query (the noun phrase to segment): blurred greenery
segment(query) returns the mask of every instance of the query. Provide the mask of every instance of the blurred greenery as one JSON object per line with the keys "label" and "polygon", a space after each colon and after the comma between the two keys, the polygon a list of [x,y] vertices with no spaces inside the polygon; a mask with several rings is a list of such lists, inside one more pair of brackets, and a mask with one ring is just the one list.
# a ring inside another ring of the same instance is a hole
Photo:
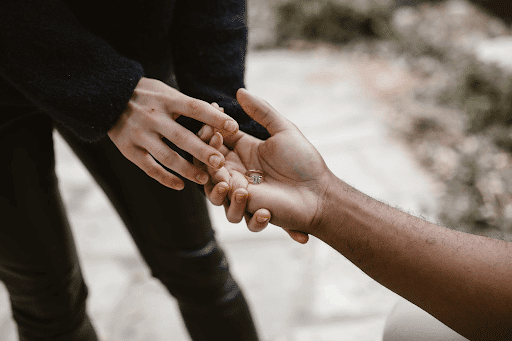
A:
{"label": "blurred greenery", "polygon": [[487,133],[493,137],[497,145],[512,151],[512,136],[508,133],[509,129],[512,125],[512,75],[496,65],[482,63],[471,56],[461,54],[460,59],[457,63],[457,77],[452,87],[451,95],[444,94],[443,101],[455,103],[468,115],[468,134]]}
{"label": "blurred greenery", "polygon": [[322,41],[337,44],[347,43],[356,39],[367,38],[389,38],[392,34],[390,21],[392,12],[391,7],[375,3],[363,9],[359,1],[323,0],[289,0],[277,6],[277,41],[279,45],[285,45],[289,42],[295,40]]}

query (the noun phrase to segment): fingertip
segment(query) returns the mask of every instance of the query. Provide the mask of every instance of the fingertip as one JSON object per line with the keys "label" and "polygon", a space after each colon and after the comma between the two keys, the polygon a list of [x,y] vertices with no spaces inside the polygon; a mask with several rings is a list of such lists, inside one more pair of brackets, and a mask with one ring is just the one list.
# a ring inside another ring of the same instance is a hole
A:
{"label": "fingertip", "polygon": [[238,188],[232,193],[231,200],[226,216],[229,222],[234,223],[239,223],[243,219],[248,198],[248,191],[242,188]]}
{"label": "fingertip", "polygon": [[180,191],[184,189],[185,185],[183,181],[178,181],[171,183],[171,185],[169,187],[175,190]]}
{"label": "fingertip", "polygon": [[307,234],[301,234],[301,236],[298,236],[296,240],[298,242],[302,244],[306,244],[309,240],[309,235]]}
{"label": "fingertip", "polygon": [[239,103],[247,114],[252,117],[253,113],[247,110],[246,111],[245,103],[249,95],[249,92],[244,88],[240,88],[237,90],[236,97],[236,98]]}
{"label": "fingertip", "polygon": [[271,217],[271,215],[269,211],[265,209],[261,209],[255,212],[255,213],[249,221],[248,226],[249,230],[253,232],[259,232],[266,228],[268,225],[270,221]]}
{"label": "fingertip", "polygon": [[[221,182],[212,187],[209,186],[207,194],[208,194],[208,198],[212,203],[213,205],[218,206],[222,205],[228,192],[229,187],[227,183],[223,182]],[[205,188],[206,190],[206,185]]]}
{"label": "fingertip", "polygon": [[200,130],[197,135],[198,135],[203,142],[209,141],[212,137],[214,134],[214,129],[209,125],[205,124]]}
{"label": "fingertip", "polygon": [[230,134],[236,134],[237,131],[238,133],[239,127],[239,126],[237,122],[233,119],[230,118],[224,122],[222,129],[227,133]]}
{"label": "fingertip", "polygon": [[223,139],[222,134],[218,133],[220,132],[215,132],[209,143],[209,145],[218,150],[219,150],[223,143]]}
{"label": "fingertip", "polygon": [[271,218],[271,214],[270,211],[264,208],[257,210],[254,215],[259,223],[267,223],[269,222]]}
{"label": "fingertip", "polygon": [[303,232],[285,229],[285,231],[289,234],[291,238],[301,244],[306,244],[309,240],[309,236],[308,234]]}
{"label": "fingertip", "polygon": [[237,91],[236,95],[238,99],[239,94],[240,95],[244,95],[248,93],[248,91],[244,88],[240,88]]}
{"label": "fingertip", "polygon": [[254,229],[255,232],[259,232],[263,230],[268,226],[270,219],[270,217],[257,217],[256,220],[257,224]]}
{"label": "fingertip", "polygon": [[217,137],[220,141],[221,145],[223,141],[223,137],[221,133],[219,132],[215,132],[214,136],[218,136]]}
{"label": "fingertip", "polygon": [[198,132],[197,135],[197,136],[201,137],[203,135],[206,125],[205,123]]}
{"label": "fingertip", "polygon": [[229,185],[227,183],[223,182],[217,184],[217,193],[220,195],[224,195],[228,193],[229,189]]}
{"label": "fingertip", "polygon": [[202,185],[206,184],[209,180],[210,178],[208,174],[206,173],[200,173],[196,176],[196,180],[198,184]]}
{"label": "fingertip", "polygon": [[214,169],[219,169],[223,167],[225,160],[223,155],[216,150],[216,153],[212,154],[209,158],[208,161],[211,167],[216,168]]}
{"label": "fingertip", "polygon": [[238,205],[244,204],[245,200],[246,202],[248,198],[248,192],[246,189],[242,188],[237,188],[233,193],[232,199],[233,198],[235,199],[231,201],[235,201]]}

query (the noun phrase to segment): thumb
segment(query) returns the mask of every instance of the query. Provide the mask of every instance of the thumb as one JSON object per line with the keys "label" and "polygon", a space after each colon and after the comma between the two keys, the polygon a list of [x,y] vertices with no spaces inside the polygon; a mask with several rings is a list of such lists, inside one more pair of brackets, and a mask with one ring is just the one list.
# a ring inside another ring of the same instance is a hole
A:
{"label": "thumb", "polygon": [[236,92],[237,99],[244,111],[252,118],[268,130],[271,135],[274,135],[293,126],[294,125],[276,111],[276,110],[265,101],[251,94],[245,88],[241,88]]}

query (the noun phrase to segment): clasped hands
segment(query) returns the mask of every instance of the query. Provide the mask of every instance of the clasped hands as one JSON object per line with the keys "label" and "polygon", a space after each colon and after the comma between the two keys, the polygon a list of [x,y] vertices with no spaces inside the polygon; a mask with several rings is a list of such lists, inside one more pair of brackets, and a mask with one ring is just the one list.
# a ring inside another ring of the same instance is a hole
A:
{"label": "clasped hands", "polygon": [[[245,112],[269,131],[271,137],[265,141],[260,140],[241,131],[231,135],[222,135],[213,127],[205,124],[197,135],[212,147],[221,152],[225,160],[222,168],[215,168],[195,160],[196,165],[203,168],[211,177],[204,186],[207,197],[215,206],[225,206],[227,219],[231,222],[238,223],[245,217],[249,229],[255,232],[263,230],[269,223],[282,227],[298,243],[307,243],[309,234],[314,234],[322,218],[323,201],[333,175],[329,170],[318,152],[301,133],[295,125],[282,116],[266,102],[252,95],[244,89],[238,89],[237,99]],[[258,184],[249,183],[244,174],[250,170],[260,170],[265,172],[264,182]],[[223,111],[218,105],[212,104],[218,110]]]}
{"label": "clasped hands", "polygon": [[[329,170],[318,152],[292,123],[283,117],[266,102],[239,88],[237,98],[245,112],[269,131],[271,138],[263,141],[238,130],[238,124],[219,107],[187,96],[157,80],[142,77],[137,85],[127,107],[117,122],[108,132],[108,136],[124,156],[153,178],[169,188],[181,190],[185,183],[177,176],[169,172],[164,166],[174,171],[185,178],[205,186],[205,194],[214,205],[224,205],[228,220],[235,223],[240,222],[245,216],[249,230],[261,232],[270,222],[285,229],[293,239],[301,243],[308,242],[308,234],[313,234],[321,221],[323,204],[329,184],[336,179]],[[206,123],[197,136],[175,121],[181,115]],[[249,170],[260,170],[267,173],[262,184],[250,184],[244,175]],[[164,143],[163,138],[194,156],[194,165],[188,162]]]}

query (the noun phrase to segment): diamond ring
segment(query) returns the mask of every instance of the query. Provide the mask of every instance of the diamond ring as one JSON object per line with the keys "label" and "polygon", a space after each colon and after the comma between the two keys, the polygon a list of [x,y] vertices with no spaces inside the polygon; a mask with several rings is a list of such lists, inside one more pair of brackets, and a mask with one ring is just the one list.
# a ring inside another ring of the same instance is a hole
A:
{"label": "diamond ring", "polygon": [[245,173],[245,177],[249,180],[248,181],[254,184],[259,184],[263,182],[265,176],[265,172],[257,170],[249,170],[249,171]]}

